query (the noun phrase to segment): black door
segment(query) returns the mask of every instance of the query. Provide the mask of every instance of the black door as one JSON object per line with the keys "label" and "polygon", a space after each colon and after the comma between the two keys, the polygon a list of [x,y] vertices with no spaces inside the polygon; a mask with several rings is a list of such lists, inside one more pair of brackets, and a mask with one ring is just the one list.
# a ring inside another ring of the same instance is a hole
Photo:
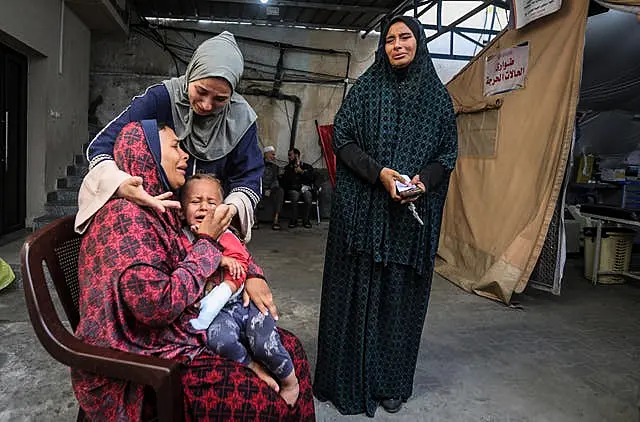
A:
{"label": "black door", "polygon": [[26,123],[27,101],[27,61],[26,57],[0,44],[0,235],[24,228],[26,213]]}

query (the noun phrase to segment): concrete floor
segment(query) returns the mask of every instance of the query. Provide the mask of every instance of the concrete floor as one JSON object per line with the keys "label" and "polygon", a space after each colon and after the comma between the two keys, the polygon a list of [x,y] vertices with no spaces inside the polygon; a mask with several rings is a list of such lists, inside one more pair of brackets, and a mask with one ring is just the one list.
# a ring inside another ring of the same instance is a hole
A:
{"label": "concrete floor", "polygon": [[[640,285],[604,286],[593,287],[580,276],[579,261],[569,263],[562,297],[530,290],[516,298],[521,307],[510,308],[464,292],[439,277],[435,278],[414,385],[414,395],[398,414],[390,415],[379,409],[374,421],[448,421],[499,422],[549,421],[640,422]],[[75,421],[76,404],[70,387],[68,370],[50,358],[37,341],[28,320],[21,290],[15,288],[0,292],[0,421]],[[320,291],[324,248],[328,225],[325,221],[319,228],[274,232],[266,227],[256,232],[250,248],[264,268],[272,286],[281,314],[280,325],[296,333],[305,345],[312,367],[315,363]],[[317,403],[318,421],[369,421],[365,416],[344,417],[329,404]],[[20,241],[0,248],[0,256],[9,261],[16,260]]]}

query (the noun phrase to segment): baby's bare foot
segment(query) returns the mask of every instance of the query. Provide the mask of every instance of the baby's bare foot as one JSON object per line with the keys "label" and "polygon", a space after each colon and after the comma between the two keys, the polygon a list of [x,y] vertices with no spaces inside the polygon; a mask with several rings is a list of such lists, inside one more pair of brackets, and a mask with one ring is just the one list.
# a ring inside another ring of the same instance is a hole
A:
{"label": "baby's bare foot", "polygon": [[293,373],[282,381],[282,385],[280,389],[280,394],[281,396],[289,406],[294,406],[298,398],[299,394],[299,385],[298,380],[294,373]]}
{"label": "baby's bare foot", "polygon": [[269,373],[259,364],[255,362],[251,362],[248,366],[251,370],[255,372],[258,377],[268,384],[267,385],[275,391],[280,393],[280,387],[275,379],[269,375]]}

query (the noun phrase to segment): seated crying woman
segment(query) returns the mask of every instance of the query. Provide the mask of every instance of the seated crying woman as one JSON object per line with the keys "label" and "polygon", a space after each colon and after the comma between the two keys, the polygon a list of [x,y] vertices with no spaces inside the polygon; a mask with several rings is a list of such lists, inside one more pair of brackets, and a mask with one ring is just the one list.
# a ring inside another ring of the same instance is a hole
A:
{"label": "seated crying woman", "polygon": [[[211,211],[198,225],[193,242],[188,249],[182,240],[180,214],[175,210],[160,211],[141,206],[122,198],[111,198],[96,214],[82,241],[78,263],[80,319],[75,335],[88,344],[145,355],[177,360],[183,363],[182,384],[185,408],[185,420],[227,420],[292,421],[315,421],[308,361],[300,341],[289,332],[278,328],[279,337],[290,358],[299,383],[299,398],[291,407],[279,394],[246,366],[217,355],[207,347],[207,332],[192,327],[189,321],[198,317],[197,303],[202,299],[206,283],[219,269],[224,253],[218,239],[228,228],[231,217],[228,213]],[[176,191],[185,183],[185,171],[188,158],[171,128],[156,125],[155,120],[128,123],[118,136],[114,148],[114,162],[130,175],[142,178],[145,190],[153,196],[167,190]],[[143,386],[72,369],[72,383],[75,394],[88,419],[99,421],[146,421],[155,418],[154,399]],[[245,290],[265,282],[261,268],[247,256]]]}

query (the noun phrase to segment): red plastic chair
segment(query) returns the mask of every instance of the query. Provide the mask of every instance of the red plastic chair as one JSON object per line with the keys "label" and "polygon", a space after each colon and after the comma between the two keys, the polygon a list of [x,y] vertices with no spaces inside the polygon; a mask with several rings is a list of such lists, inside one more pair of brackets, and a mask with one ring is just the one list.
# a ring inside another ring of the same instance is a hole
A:
{"label": "red plastic chair", "polygon": [[[45,267],[52,280],[57,294],[73,331],[75,331],[79,321],[78,254],[82,237],[74,232],[74,216],[68,216],[57,220],[30,236],[22,248],[21,261],[21,272],[23,277],[25,298],[31,322],[38,338],[49,354],[58,361],[70,367],[92,372],[103,376],[132,382],[152,387],[156,395],[158,421],[165,422],[183,420],[183,398],[181,382],[181,362],[146,356],[99,347],[84,343],[73,335],[63,324],[55,308],[45,276]],[[77,420],[84,421],[84,413],[80,408]]]}

